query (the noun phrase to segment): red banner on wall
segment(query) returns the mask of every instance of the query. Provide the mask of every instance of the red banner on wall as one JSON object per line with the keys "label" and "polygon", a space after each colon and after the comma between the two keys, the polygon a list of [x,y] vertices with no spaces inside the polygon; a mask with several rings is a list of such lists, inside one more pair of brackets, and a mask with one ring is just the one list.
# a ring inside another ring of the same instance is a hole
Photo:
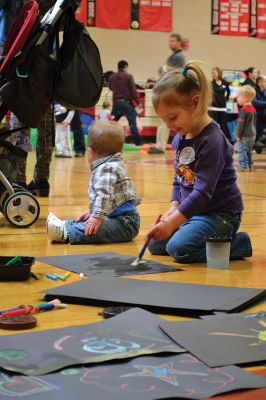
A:
{"label": "red banner on wall", "polygon": [[96,21],[95,20],[95,12],[96,7],[95,2],[97,0],[89,0],[87,4],[87,25],[90,26],[95,26]]}
{"label": "red banner on wall", "polygon": [[218,0],[212,0],[212,5],[211,24],[211,33],[214,34],[219,34],[220,28],[220,1]]}
{"label": "red banner on wall", "polygon": [[87,0],[81,0],[81,2],[76,12],[76,17],[78,20],[86,25],[87,23]]}
{"label": "red banner on wall", "polygon": [[173,0],[139,0],[139,17],[140,29],[142,30],[161,31],[168,32],[172,31],[172,14]]}
{"label": "red banner on wall", "polygon": [[212,0],[212,18],[211,33],[215,34],[228,35],[246,36],[246,28],[248,23],[248,35],[252,37],[266,38],[266,0],[242,0],[236,1]]}
{"label": "red banner on wall", "polygon": [[96,0],[96,27],[118,29],[130,29],[131,7],[131,0]]}
{"label": "red banner on wall", "polygon": [[266,38],[266,0],[257,0],[257,31],[256,36],[260,38]]}
{"label": "red banner on wall", "polygon": [[220,35],[239,36],[249,36],[250,7],[250,0],[226,0],[228,1],[222,0],[224,1],[220,1]]}
{"label": "red banner on wall", "polygon": [[257,35],[257,0],[250,0],[250,18],[249,35],[251,37],[256,37]]}

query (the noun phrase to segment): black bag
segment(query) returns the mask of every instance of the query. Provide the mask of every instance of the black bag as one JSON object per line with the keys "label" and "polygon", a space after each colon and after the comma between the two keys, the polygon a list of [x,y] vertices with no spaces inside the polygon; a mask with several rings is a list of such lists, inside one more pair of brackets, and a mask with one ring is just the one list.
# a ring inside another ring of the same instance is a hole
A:
{"label": "black bag", "polygon": [[34,128],[39,126],[43,119],[52,101],[52,92],[53,72],[55,68],[55,61],[50,58],[50,47],[48,42],[43,43],[45,44],[31,48],[26,59],[18,68],[20,75],[9,81],[0,88],[0,95],[3,102],[1,108],[3,108],[3,113],[6,110],[11,110],[23,124]]}
{"label": "black bag", "polygon": [[76,20],[72,14],[69,14],[64,30],[63,42],[59,51],[59,67],[54,85],[53,97],[59,103],[69,109],[80,109],[92,106],[96,104],[100,96],[103,83],[103,73],[99,51],[97,47],[82,23]]}

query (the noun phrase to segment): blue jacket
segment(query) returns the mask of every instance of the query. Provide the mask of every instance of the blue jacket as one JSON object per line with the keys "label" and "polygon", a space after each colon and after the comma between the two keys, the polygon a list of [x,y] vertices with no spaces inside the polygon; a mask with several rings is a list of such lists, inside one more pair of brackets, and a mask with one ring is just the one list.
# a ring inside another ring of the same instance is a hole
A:
{"label": "blue jacket", "polygon": [[262,91],[258,90],[257,91],[256,95],[252,103],[256,109],[257,113],[257,114],[261,115],[265,115],[266,117],[266,91]]}

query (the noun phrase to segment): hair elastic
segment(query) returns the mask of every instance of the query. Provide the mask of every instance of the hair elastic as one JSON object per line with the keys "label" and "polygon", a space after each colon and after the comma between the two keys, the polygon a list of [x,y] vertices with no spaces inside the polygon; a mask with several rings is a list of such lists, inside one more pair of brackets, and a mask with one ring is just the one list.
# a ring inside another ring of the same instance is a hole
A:
{"label": "hair elastic", "polygon": [[185,68],[183,68],[181,72],[182,75],[185,76],[187,75],[187,69]]}

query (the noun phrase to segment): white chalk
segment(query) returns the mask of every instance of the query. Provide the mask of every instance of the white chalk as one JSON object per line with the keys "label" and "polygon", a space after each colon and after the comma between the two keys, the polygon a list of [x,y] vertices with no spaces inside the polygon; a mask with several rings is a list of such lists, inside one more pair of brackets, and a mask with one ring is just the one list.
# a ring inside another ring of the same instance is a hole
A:
{"label": "white chalk", "polygon": [[86,276],[82,273],[80,273],[80,279],[86,279]]}

